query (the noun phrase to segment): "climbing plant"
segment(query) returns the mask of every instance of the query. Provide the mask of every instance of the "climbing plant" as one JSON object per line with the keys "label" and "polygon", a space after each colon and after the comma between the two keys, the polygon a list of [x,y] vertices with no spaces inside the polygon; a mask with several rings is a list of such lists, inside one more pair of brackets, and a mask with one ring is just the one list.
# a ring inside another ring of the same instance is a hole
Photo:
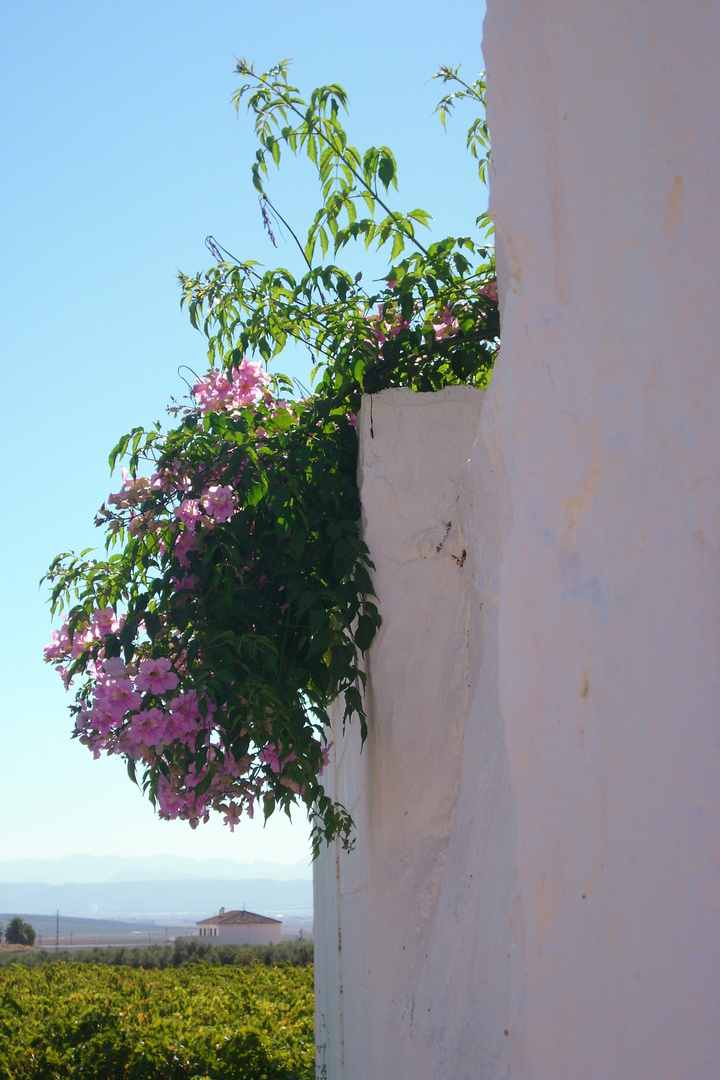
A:
{"label": "climbing plant", "polygon": [[[63,617],[45,653],[74,692],[74,735],[95,754],[118,754],[165,818],[183,817],[195,826],[216,809],[232,829],[242,816],[304,804],[311,819],[313,850],[336,836],[350,846],[353,824],[346,809],[327,795],[321,777],[328,750],[328,705],[342,694],[346,721],[355,720],[366,737],[363,659],[381,622],[370,557],[359,530],[356,419],[363,397],[397,385],[426,393],[454,384],[486,385],[497,347],[499,330],[493,253],[484,240],[461,237],[423,244],[429,214],[419,208],[402,213],[391,204],[397,181],[396,159],[385,145],[361,152],[350,144],[341,120],[348,100],[337,84],[317,88],[306,101],[289,81],[287,61],[262,74],[241,60],[235,105],[249,108],[258,144],[251,173],[270,238],[278,222],[290,229],[303,254],[304,274],[237,261],[209,237],[216,265],[195,277],[180,275],[183,303],[206,340],[209,372],[194,384],[189,398],[171,407],[172,427],[134,428],[111,451],[110,466],[123,462],[121,488],[101,507],[95,523],[106,533],[106,556],[59,554],[47,572],[52,612]],[[301,242],[269,198],[269,171],[288,153],[306,156],[319,177],[322,202]],[[388,271],[374,291],[333,261],[343,249],[357,242],[387,252]],[[274,372],[280,356],[292,342],[307,348],[314,359],[313,391],[297,394],[290,378]],[[443,123],[457,100],[470,97],[483,106],[484,82],[464,83],[455,69],[443,68],[437,76],[454,87],[437,106]],[[489,146],[483,117],[472,125],[467,140],[483,171]]]}

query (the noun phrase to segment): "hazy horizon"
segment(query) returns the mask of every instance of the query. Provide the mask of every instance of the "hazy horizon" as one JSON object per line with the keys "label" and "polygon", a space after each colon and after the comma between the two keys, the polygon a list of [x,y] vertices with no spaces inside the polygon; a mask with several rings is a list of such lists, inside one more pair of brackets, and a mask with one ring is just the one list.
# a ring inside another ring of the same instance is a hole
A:
{"label": "hazy horizon", "polygon": [[122,856],[86,853],[75,853],[55,858],[36,858],[30,857],[0,861],[0,890],[3,884],[37,884],[50,885],[153,881],[212,879],[245,880],[270,879],[281,881],[312,879],[312,865],[308,857],[290,862],[259,859],[248,861],[214,857],[198,858],[173,854]]}

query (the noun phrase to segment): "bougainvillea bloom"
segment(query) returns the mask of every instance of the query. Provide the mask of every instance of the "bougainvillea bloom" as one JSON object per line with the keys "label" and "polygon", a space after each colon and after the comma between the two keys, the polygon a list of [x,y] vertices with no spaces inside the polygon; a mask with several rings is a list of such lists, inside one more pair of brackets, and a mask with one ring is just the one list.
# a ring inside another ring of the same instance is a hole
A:
{"label": "bougainvillea bloom", "polygon": [[237,512],[237,496],[231,487],[215,485],[210,487],[201,500],[202,505],[208,515],[220,524],[228,520]]}
{"label": "bougainvillea bloom", "polygon": [[104,675],[108,678],[117,679],[126,677],[129,673],[124,661],[119,657],[105,658],[97,667],[97,672],[100,676]]}
{"label": "bougainvillea bloom", "polygon": [[162,742],[165,730],[165,723],[163,711],[155,707],[138,713],[133,717],[128,730],[128,736],[132,742],[138,744],[142,743],[148,746],[156,746]]}
{"label": "bougainvillea bloom", "polygon": [[121,628],[121,623],[114,610],[110,607],[106,607],[102,609],[96,609],[93,615],[91,623],[91,629],[96,637],[102,637],[109,634],[116,634]]}
{"label": "bougainvillea bloom", "polygon": [[487,282],[484,286],[481,286],[478,290],[478,294],[485,297],[494,303],[497,303],[498,299],[498,291],[497,280]]}
{"label": "bougainvillea bloom", "polygon": [[281,773],[284,767],[296,759],[296,755],[293,751],[285,757],[281,757],[277,747],[273,744],[268,744],[258,755],[259,760],[270,767],[276,774]]}
{"label": "bougainvillea bloom", "polygon": [[175,792],[171,784],[165,777],[161,775],[157,788],[157,797],[161,816],[170,820],[176,819],[181,811],[185,809],[185,802],[182,796]]}
{"label": "bougainvillea bloom", "polygon": [[226,808],[223,820],[224,824],[229,825],[231,832],[234,832],[235,825],[239,823],[241,815],[241,809],[232,801]]}
{"label": "bougainvillea bloom", "polygon": [[173,554],[180,565],[186,569],[190,568],[190,562],[188,558],[189,553],[195,551],[197,546],[194,534],[188,531],[182,531],[175,539],[173,549]]}
{"label": "bougainvillea bloom", "polygon": [[432,323],[436,341],[441,341],[453,337],[459,330],[459,323],[453,316],[452,308],[447,305],[444,314],[442,322],[434,322]]}
{"label": "bougainvillea bloom", "polygon": [[95,705],[103,708],[119,722],[125,713],[140,708],[142,701],[141,694],[136,691],[130,678],[122,678],[120,679],[109,679],[105,681],[98,681],[95,685],[93,699]]}
{"label": "bougainvillea bloom", "polygon": [[140,661],[138,674],[135,679],[135,687],[141,691],[147,691],[153,694],[161,694],[178,686],[179,681],[178,677],[171,669],[171,661],[165,657],[156,659],[145,659]]}
{"label": "bougainvillea bloom", "polygon": [[185,523],[190,524],[201,519],[202,513],[199,500],[195,499],[185,499],[174,511],[176,517]]}
{"label": "bougainvillea bloom", "polygon": [[69,653],[70,647],[69,637],[66,623],[64,623],[60,630],[51,630],[51,642],[44,649],[44,656],[47,661],[63,658]]}
{"label": "bougainvillea bloom", "polygon": [[240,364],[230,369],[229,376],[219,371],[213,371],[193,386],[193,394],[203,416],[212,411],[235,411],[257,402],[271,380],[260,363],[243,358]]}

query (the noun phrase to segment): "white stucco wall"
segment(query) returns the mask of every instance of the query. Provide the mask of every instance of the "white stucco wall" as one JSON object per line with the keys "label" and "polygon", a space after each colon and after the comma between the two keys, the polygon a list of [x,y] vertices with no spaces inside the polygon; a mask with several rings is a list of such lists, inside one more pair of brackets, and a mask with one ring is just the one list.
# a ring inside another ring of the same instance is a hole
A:
{"label": "white stucco wall", "polygon": [[510,522],[501,571],[499,678],[503,721],[517,820],[515,854],[524,942],[523,988],[513,1046],[513,1075],[544,1078],[716,1078],[720,1073],[720,115],[720,5],[706,0],[596,3],[489,0],[484,43],[494,161],[490,209],[496,225],[504,308],[502,358],[494,378],[483,437],[502,447]]}
{"label": "white stucco wall", "polygon": [[469,487],[468,470],[481,416],[483,392],[463,387],[428,395],[397,389],[364,400],[360,416],[360,478],[364,532],[377,568],[373,574],[384,622],[368,656],[369,738],[361,754],[357,728],[335,738],[335,752],[324,778],[352,813],[357,825],[357,848],[347,856],[336,847],[320,855],[315,875],[316,1036],[330,1080],[416,1080],[485,1075],[507,1056],[515,934],[508,916],[514,900],[513,848],[505,839],[512,828],[512,796],[497,703],[496,595],[501,514],[492,485]]}
{"label": "white stucco wall", "polygon": [[459,391],[435,403],[395,391],[373,398],[373,440],[369,438],[369,402],[362,407],[360,472],[366,533],[374,560],[384,625],[368,657],[370,737],[360,756],[351,731],[331,767],[336,790],[358,817],[358,850],[349,856],[327,852],[316,869],[317,1041],[324,1041],[329,1080],[496,1080],[714,1080],[720,1073],[720,205],[720,5],[713,2],[488,0],[484,45],[494,162],[490,203],[498,235],[503,351],[482,409]]}

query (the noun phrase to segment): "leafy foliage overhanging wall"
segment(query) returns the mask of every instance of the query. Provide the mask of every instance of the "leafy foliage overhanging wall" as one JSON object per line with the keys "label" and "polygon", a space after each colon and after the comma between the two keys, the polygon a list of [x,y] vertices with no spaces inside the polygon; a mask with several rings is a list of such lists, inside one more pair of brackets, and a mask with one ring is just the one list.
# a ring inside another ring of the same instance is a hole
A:
{"label": "leafy foliage overhanging wall", "polygon": [[[497,350],[499,327],[493,253],[487,242],[460,236],[425,245],[419,237],[430,216],[419,208],[403,214],[390,206],[391,189],[397,189],[396,162],[389,147],[372,147],[363,153],[349,144],[340,117],[348,102],[340,85],[317,88],[306,101],[289,81],[286,61],[262,75],[242,60],[234,103],[248,105],[258,143],[252,174],[267,231],[279,222],[296,235],[271,201],[267,188],[269,165],[280,166],[283,153],[305,154],[318,173],[323,200],[300,247],[307,270],[300,278],[283,268],[264,271],[254,262],[238,262],[208,237],[217,265],[198,277],[179,276],[191,323],[206,336],[210,371],[195,383],[189,402],[171,406],[175,427],[132,430],[111,451],[110,466],[124,460],[122,488],[100,509],[95,523],[106,531],[106,555],[63,553],[48,570],[52,611],[64,617],[45,653],[74,691],[75,736],[95,754],[119,754],[164,818],[185,818],[194,827],[215,809],[231,827],[259,806],[265,816],[302,802],[311,818],[313,849],[337,836],[350,847],[353,825],[347,810],[325,794],[321,774],[327,755],[328,705],[342,693],[347,721],[355,718],[366,737],[362,660],[381,622],[370,574],[372,559],[359,533],[356,418],[362,395],[401,385],[426,393],[454,384],[486,385]],[[387,276],[375,293],[328,258],[355,242],[389,251]],[[271,371],[290,342],[306,347],[314,359],[314,390],[297,397],[291,379]],[[484,82],[464,83],[457,69],[442,68],[436,77],[453,87],[437,106],[443,123],[461,98],[484,106]],[[468,130],[467,142],[484,180],[490,145],[483,113]],[[485,215],[476,221],[482,236],[491,228]]]}

